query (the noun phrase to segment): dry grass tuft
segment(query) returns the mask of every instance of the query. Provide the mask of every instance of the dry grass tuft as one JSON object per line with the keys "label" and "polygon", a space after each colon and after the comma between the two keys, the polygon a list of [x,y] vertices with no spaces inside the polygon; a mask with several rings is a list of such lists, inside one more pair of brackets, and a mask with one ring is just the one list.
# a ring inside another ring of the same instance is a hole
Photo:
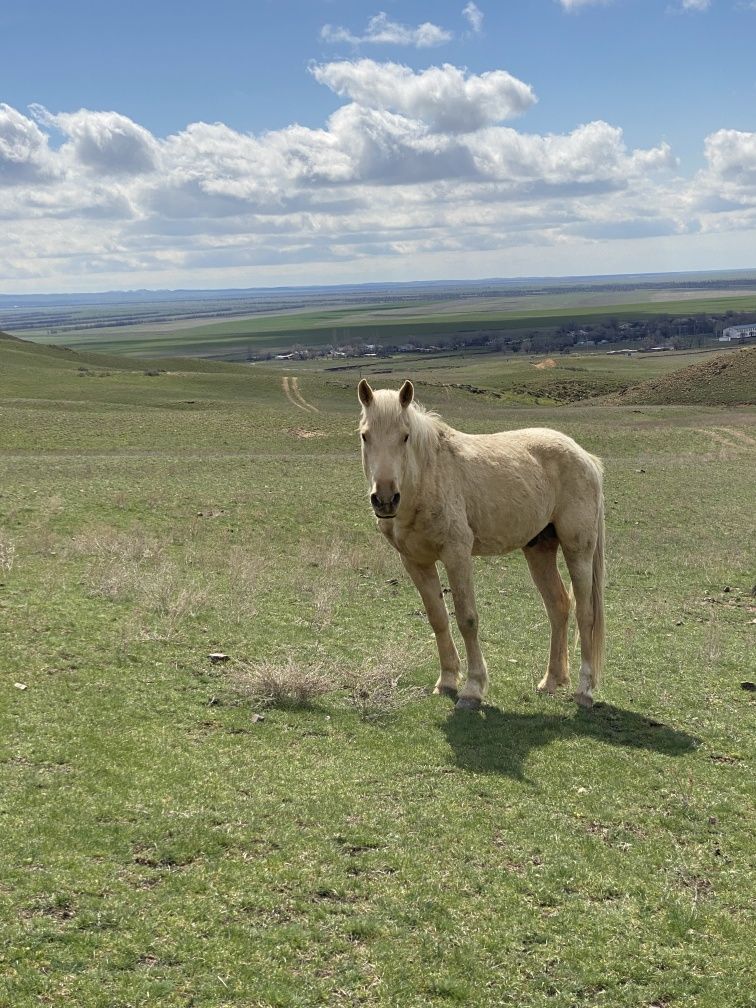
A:
{"label": "dry grass tuft", "polygon": [[115,603],[132,603],[134,610],[132,624],[127,632],[138,639],[165,640],[176,637],[184,620],[193,618],[209,604],[211,594],[209,586],[197,575],[188,575],[184,565],[166,557],[164,546],[138,528],[123,531],[101,526],[74,537],[67,546],[68,555],[90,558],[90,566],[85,575],[85,582],[91,594]]}
{"label": "dry grass tuft", "polygon": [[319,697],[339,689],[340,683],[338,675],[327,671],[324,662],[311,665],[302,665],[291,655],[281,663],[265,661],[253,664],[239,663],[230,670],[230,683],[235,690],[259,707],[278,706],[307,706]]}
{"label": "dry grass tuft", "polygon": [[124,531],[118,530],[108,526],[100,526],[73,537],[68,546],[68,554],[72,556],[93,556],[103,560],[133,563],[154,559],[162,553],[162,546],[146,535],[142,529],[136,528]]}
{"label": "dry grass tuft", "polygon": [[379,654],[366,660],[362,666],[347,673],[344,678],[344,686],[347,691],[347,699],[351,706],[355,708],[363,721],[375,721],[396,713],[408,704],[426,695],[427,691],[422,687],[400,687],[402,673],[396,670],[405,668],[413,663],[405,651],[398,643],[386,644]]}
{"label": "dry grass tuft", "polygon": [[340,694],[347,704],[356,710],[363,721],[376,721],[394,714],[408,704],[428,694],[424,687],[400,687],[401,675],[396,670],[407,664],[407,654],[396,644],[385,648],[378,657],[371,657],[356,669],[330,665],[323,661],[307,664],[300,663],[292,654],[281,662],[238,663],[228,671],[229,682],[233,690],[259,707],[282,706],[309,706],[316,699],[329,693]]}
{"label": "dry grass tuft", "polygon": [[7,574],[11,571],[14,565],[16,557],[16,549],[15,545],[11,539],[0,533],[0,572]]}

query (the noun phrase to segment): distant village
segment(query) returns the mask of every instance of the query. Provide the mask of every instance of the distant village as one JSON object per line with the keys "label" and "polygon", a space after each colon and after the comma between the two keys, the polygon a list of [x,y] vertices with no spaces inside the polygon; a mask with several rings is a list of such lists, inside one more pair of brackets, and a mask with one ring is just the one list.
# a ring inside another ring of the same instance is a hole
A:
{"label": "distant village", "polygon": [[621,322],[611,319],[578,327],[567,324],[554,329],[457,331],[425,337],[415,336],[401,344],[366,343],[356,340],[344,344],[328,343],[322,346],[296,346],[284,353],[255,354],[254,359],[271,359],[286,361],[320,358],[342,359],[359,357],[370,358],[419,353],[438,354],[475,349],[483,352],[538,353],[604,352],[610,355],[627,355],[710,347],[722,344],[743,344],[756,340],[756,321],[739,321],[735,324],[726,324],[735,313],[728,312],[726,316],[697,316],[682,318],[655,318]]}

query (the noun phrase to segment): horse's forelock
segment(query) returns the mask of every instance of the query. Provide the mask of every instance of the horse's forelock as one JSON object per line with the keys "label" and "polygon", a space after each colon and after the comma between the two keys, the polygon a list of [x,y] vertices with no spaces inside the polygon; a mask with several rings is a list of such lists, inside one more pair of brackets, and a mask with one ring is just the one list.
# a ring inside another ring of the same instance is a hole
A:
{"label": "horse's forelock", "polygon": [[374,390],[374,397],[369,407],[362,407],[362,422],[370,418],[371,427],[379,429],[406,423],[409,427],[415,454],[424,454],[436,440],[442,422],[438,414],[429,411],[415,400],[408,407],[402,407],[397,391],[386,389]]}

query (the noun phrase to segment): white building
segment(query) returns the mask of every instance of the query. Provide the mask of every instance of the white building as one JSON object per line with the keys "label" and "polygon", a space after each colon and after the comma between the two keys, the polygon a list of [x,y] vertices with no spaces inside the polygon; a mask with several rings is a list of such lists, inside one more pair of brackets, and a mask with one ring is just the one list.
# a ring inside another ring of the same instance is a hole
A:
{"label": "white building", "polygon": [[729,342],[735,340],[747,339],[756,337],[756,323],[752,323],[744,325],[731,326],[724,329],[719,339],[720,342]]}

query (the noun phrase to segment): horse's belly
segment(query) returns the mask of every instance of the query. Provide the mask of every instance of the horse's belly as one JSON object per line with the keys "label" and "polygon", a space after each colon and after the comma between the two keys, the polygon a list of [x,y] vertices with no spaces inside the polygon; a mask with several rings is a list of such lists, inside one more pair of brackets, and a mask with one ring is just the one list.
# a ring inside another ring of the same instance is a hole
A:
{"label": "horse's belly", "polygon": [[479,538],[475,537],[473,543],[472,554],[477,556],[504,555],[520,548],[534,536],[536,532],[524,538],[521,534],[514,537],[510,534],[504,534]]}
{"label": "horse's belly", "polygon": [[521,548],[546,527],[552,517],[553,505],[550,495],[544,494],[540,502],[531,501],[521,510],[505,508],[483,515],[477,514],[469,524],[473,533],[473,543],[472,552],[476,555],[494,555],[505,554]]}

